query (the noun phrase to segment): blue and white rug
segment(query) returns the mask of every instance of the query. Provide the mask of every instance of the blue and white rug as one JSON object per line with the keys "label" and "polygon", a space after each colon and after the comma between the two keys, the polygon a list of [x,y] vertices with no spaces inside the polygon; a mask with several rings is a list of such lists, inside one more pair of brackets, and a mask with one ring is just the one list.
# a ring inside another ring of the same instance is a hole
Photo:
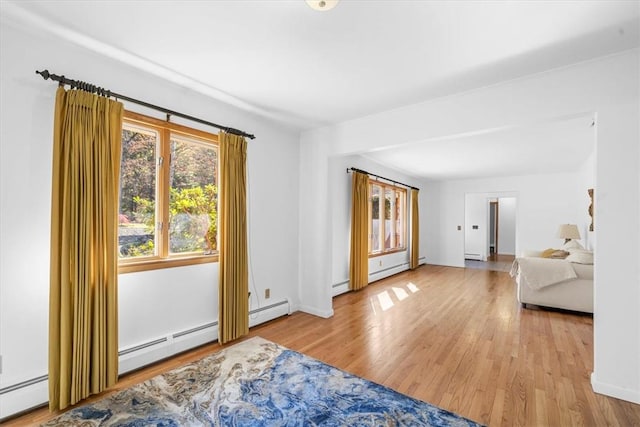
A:
{"label": "blue and white rug", "polygon": [[479,426],[474,422],[429,404],[412,398],[380,385],[350,374],[311,358],[258,337],[254,337],[195,362],[156,377],[91,404],[73,409],[48,422],[44,426],[214,426]]}

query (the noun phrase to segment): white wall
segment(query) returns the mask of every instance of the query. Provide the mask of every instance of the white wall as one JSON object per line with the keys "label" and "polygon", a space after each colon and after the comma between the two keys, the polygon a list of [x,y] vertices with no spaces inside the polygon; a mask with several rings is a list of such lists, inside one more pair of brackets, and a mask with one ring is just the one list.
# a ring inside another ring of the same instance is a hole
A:
{"label": "white wall", "polygon": [[[489,245],[491,237],[490,201],[497,201],[499,205],[498,214],[498,253],[503,254],[515,255],[516,229],[516,197],[504,197],[511,194],[517,195],[519,191],[498,193],[492,192],[497,188],[512,188],[519,189],[521,178],[517,177],[483,180],[467,180],[458,182],[469,188],[478,188],[484,184],[489,191],[478,193],[468,193],[464,195],[465,225],[465,235],[464,258],[477,260],[486,261],[489,254]],[[539,198],[541,203],[546,203],[546,199],[535,192],[531,192],[526,187],[527,197]],[[437,236],[441,233],[436,229],[432,232]]]}
{"label": "white wall", "polygon": [[[585,162],[578,172],[579,176],[579,182],[577,190],[581,196],[581,200],[585,201],[587,208],[579,212],[579,217],[576,224],[582,237],[581,242],[586,249],[595,250],[597,233],[589,231],[589,226],[591,223],[591,218],[588,213],[588,207],[590,203],[590,199],[588,193],[588,189],[596,187],[596,162],[597,150],[595,150],[589,158]],[[596,135],[594,128],[594,140]]]}
{"label": "white wall", "polygon": [[[460,267],[464,266],[464,252],[475,251],[480,252],[480,259],[486,259],[488,219],[488,199],[518,198],[514,201],[516,223],[512,243],[515,255],[527,250],[539,250],[561,246],[562,240],[554,237],[559,224],[567,222],[576,223],[581,213],[587,206],[577,189],[580,178],[578,173],[551,174],[447,181],[431,183],[429,206],[438,211],[440,216],[448,218],[451,225],[443,227],[438,223],[427,222],[425,226],[430,236],[426,255],[430,263],[435,264]],[[466,242],[473,246],[467,247],[456,238],[458,233],[455,223],[465,223],[465,228],[469,233]],[[479,225],[479,230],[471,230],[471,225]],[[500,253],[504,253],[500,241],[498,246]],[[500,224],[499,233],[503,232]]]}
{"label": "white wall", "polygon": [[[301,216],[306,219],[300,223],[301,275],[308,298],[304,302],[310,310],[331,312],[330,273],[321,274],[318,263],[332,272],[329,237],[332,229],[330,215],[310,212],[311,206],[326,205],[329,201],[327,190],[329,157],[420,141],[426,142],[444,137],[511,126],[523,126],[581,114],[597,114],[596,199],[596,226],[598,245],[595,255],[595,302],[594,325],[595,344],[593,386],[596,391],[640,403],[640,275],[638,264],[640,253],[640,156],[638,152],[639,52],[635,49],[624,53],[514,80],[501,84],[380,113],[332,126],[303,133],[301,139],[300,170],[306,172],[301,184],[307,191],[301,194]],[[427,222],[432,226],[424,232],[427,244],[427,263],[433,253],[441,260],[452,259],[452,251],[462,259],[464,236],[455,226],[463,224],[463,198],[442,188],[434,188],[426,197],[425,209],[430,212]],[[549,241],[544,236],[554,234],[553,226],[546,235],[539,227],[534,231],[526,231],[521,245],[540,247]],[[447,216],[441,205],[458,204],[457,216]],[[518,202],[518,218],[528,209],[539,209]],[[438,240],[437,228],[449,235],[446,240]]]}
{"label": "white wall", "polygon": [[[489,237],[488,202],[489,195],[485,193],[473,193],[464,195],[464,233],[465,237],[464,254],[464,258],[485,261],[487,260],[486,242]],[[435,230],[436,234],[439,231]]]}
{"label": "white wall", "polygon": [[[507,188],[516,185],[508,183],[503,179],[480,181],[488,186],[486,192],[465,194],[464,210],[465,214],[465,224],[464,228],[465,234],[464,258],[477,260],[486,261],[489,254],[489,247],[492,225],[490,218],[490,201],[497,201],[499,205],[498,214],[498,249],[500,254],[506,254],[515,255],[516,228],[516,197],[503,197],[506,195],[492,192],[494,188]],[[467,181],[470,188],[477,188],[476,180]],[[439,235],[439,230],[435,228],[434,233]],[[512,193],[517,194],[517,190]]]}
{"label": "white wall", "polygon": [[[425,185],[421,181],[392,169],[383,166],[359,155],[332,157],[329,162],[329,188],[332,222],[332,271],[331,282],[333,296],[348,291],[351,220],[351,197],[352,173],[346,174],[347,168],[353,167],[423,189]],[[369,283],[408,269],[409,257],[409,250],[386,255],[369,258]],[[411,211],[407,205],[407,220]],[[409,239],[410,228],[408,223],[407,239]],[[418,253],[423,255],[422,246]],[[409,192],[407,192],[407,204],[409,201]],[[420,263],[424,263],[423,259]]]}
{"label": "white wall", "polygon": [[[3,21],[0,36],[1,67],[0,154],[0,354],[2,358],[0,390],[47,374],[50,207],[53,109],[56,84],[41,79],[34,71],[47,68],[52,72],[87,81],[155,104],[254,133],[258,137],[248,144],[248,190],[251,310],[288,299],[293,310],[298,305],[298,283],[299,141],[298,134],[281,126],[218,102],[51,36],[28,28],[23,29]],[[153,347],[137,360],[129,354],[120,367],[129,369],[187,347],[216,338],[216,328],[209,327],[195,335],[192,341],[172,338],[174,333],[209,324],[217,320],[217,263],[155,271],[125,274],[119,276],[119,344],[121,350],[161,338],[167,338],[167,342]],[[46,401],[46,380],[16,392],[0,393],[0,418]],[[159,113],[125,105],[135,111],[163,118]],[[264,300],[264,288],[271,288],[271,299]],[[252,317],[252,323],[266,320],[262,314]],[[182,123],[207,130],[213,130],[190,122]]]}
{"label": "white wall", "polygon": [[516,253],[515,245],[516,237],[516,217],[517,199],[512,197],[502,197],[498,199],[498,252],[496,253],[507,255],[515,255]]}

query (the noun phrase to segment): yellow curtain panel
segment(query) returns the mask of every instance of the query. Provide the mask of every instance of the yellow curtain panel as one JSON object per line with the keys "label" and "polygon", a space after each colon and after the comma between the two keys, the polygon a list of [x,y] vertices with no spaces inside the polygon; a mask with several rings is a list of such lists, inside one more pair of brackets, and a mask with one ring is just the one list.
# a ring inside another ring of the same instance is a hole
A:
{"label": "yellow curtain panel", "polygon": [[51,229],[49,355],[49,405],[51,410],[62,409],[115,384],[118,376],[117,253],[118,201],[123,107],[121,103],[78,90],[65,91],[61,86],[56,93],[54,128]]}
{"label": "yellow curtain panel", "polygon": [[415,189],[411,189],[411,226],[410,269],[416,269],[419,265],[419,205],[418,201],[419,195],[419,190]]}
{"label": "yellow curtain panel", "polygon": [[226,343],[247,334],[249,318],[248,311],[249,304],[248,297],[248,263],[247,240],[246,203],[246,140],[242,137],[221,132],[219,144],[220,179],[219,190],[219,329],[218,336],[220,343]]}
{"label": "yellow curtain panel", "polygon": [[351,223],[351,239],[349,273],[349,288],[352,290],[358,290],[367,286],[368,282],[368,239],[369,227],[368,223],[369,197],[369,180],[368,175],[357,172],[353,172],[352,181],[352,200]]}

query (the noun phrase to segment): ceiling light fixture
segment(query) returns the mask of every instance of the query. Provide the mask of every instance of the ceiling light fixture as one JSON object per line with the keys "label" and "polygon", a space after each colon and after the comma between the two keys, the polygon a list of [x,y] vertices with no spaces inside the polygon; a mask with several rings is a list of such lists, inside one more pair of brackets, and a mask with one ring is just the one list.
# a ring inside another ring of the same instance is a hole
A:
{"label": "ceiling light fixture", "polygon": [[335,7],[337,4],[339,0],[305,0],[308,5],[308,6],[315,10],[320,11],[327,11]]}

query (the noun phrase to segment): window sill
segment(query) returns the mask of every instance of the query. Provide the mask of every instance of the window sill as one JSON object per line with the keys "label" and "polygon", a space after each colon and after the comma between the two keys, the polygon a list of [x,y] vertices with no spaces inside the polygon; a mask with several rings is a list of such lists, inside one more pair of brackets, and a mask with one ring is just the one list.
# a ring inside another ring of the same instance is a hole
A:
{"label": "window sill", "polygon": [[376,253],[372,253],[368,255],[369,258],[373,258],[381,256],[388,255],[401,252],[406,252],[407,250],[407,248],[400,248],[396,249],[383,252]]}
{"label": "window sill", "polygon": [[128,261],[120,262],[118,269],[118,273],[120,274],[161,269],[208,263],[218,262],[218,254],[212,255],[197,255],[164,259],[160,259],[156,258],[142,261]]}

